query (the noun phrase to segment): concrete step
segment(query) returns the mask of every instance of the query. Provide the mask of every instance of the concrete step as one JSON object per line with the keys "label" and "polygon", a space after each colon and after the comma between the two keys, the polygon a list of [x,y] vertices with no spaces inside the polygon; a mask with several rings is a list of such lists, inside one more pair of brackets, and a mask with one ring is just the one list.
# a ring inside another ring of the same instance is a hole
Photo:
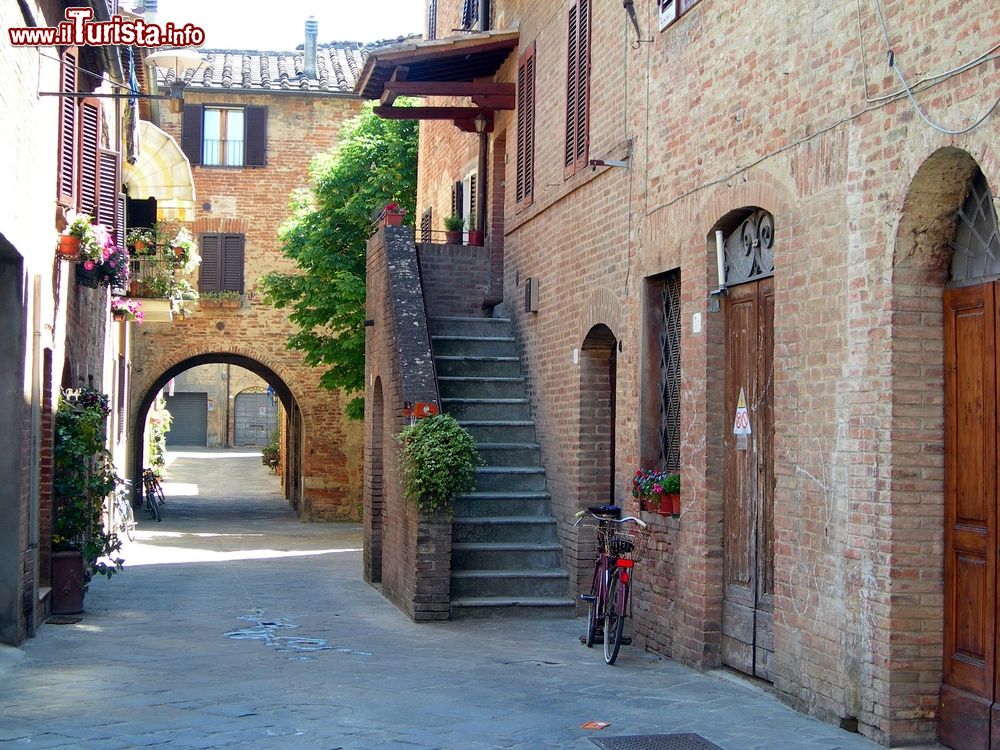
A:
{"label": "concrete step", "polygon": [[463,398],[459,399],[442,397],[441,404],[443,411],[449,414],[459,421],[468,420],[478,421],[491,420],[510,420],[523,421],[532,419],[529,401],[525,398],[503,399],[473,398]]}
{"label": "concrete step", "polygon": [[431,335],[432,350],[435,356],[468,356],[517,357],[518,353],[514,338],[510,336],[481,336]]}
{"label": "concrete step", "polygon": [[530,420],[458,420],[462,426],[466,428],[477,443],[526,442],[532,442],[535,438],[534,422]]}
{"label": "concrete step", "polygon": [[547,492],[473,492],[457,497],[453,502],[453,511],[456,516],[467,517],[479,516],[483,517],[525,516],[538,516],[545,517],[550,515],[551,499]]}
{"label": "concrete step", "polygon": [[568,597],[460,597],[451,599],[451,619],[475,617],[536,617],[570,618],[575,617],[575,601]]}
{"label": "concrete step", "polygon": [[451,598],[477,597],[565,597],[569,589],[569,577],[566,571],[558,568],[526,571],[479,570],[453,571],[451,589]]}
{"label": "concrete step", "polygon": [[554,542],[524,543],[519,542],[497,543],[475,542],[452,543],[452,570],[470,570],[479,569],[521,571],[525,570],[554,568],[560,566],[561,548],[559,544]]}
{"label": "concrete step", "polygon": [[509,336],[511,328],[511,318],[456,317],[430,317],[427,322],[431,336],[439,334],[445,335],[488,336],[500,335]]}
{"label": "concrete step", "polygon": [[485,442],[477,444],[477,449],[486,466],[540,466],[540,445],[533,442],[496,443]]}
{"label": "concrete step", "polygon": [[453,517],[452,536],[453,542],[556,542],[558,538],[556,519],[537,516],[477,516],[459,517]]}
{"label": "concrete step", "polygon": [[544,468],[540,466],[519,467],[497,466],[492,467],[486,466],[476,468],[476,489],[483,492],[536,491],[542,491],[546,489]]}
{"label": "concrete step", "polygon": [[521,373],[520,360],[518,356],[482,356],[442,355],[435,353],[435,362],[436,372],[439,377],[474,377],[478,376],[493,377],[520,377]]}
{"label": "concrete step", "polygon": [[472,377],[438,376],[439,391],[442,398],[479,398],[508,399],[525,398],[525,388],[523,378],[517,377]]}

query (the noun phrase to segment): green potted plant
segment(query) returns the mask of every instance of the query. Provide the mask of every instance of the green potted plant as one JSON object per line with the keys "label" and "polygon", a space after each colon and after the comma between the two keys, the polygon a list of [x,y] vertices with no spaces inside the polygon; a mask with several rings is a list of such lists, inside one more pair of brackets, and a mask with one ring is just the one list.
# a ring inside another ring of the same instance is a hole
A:
{"label": "green potted plant", "polygon": [[200,257],[197,253],[197,244],[188,228],[182,227],[168,242],[169,246],[168,257],[174,267],[183,273],[192,273],[200,263]]}
{"label": "green potted plant", "polygon": [[636,471],[631,480],[631,490],[633,497],[638,498],[642,509],[664,515],[679,515],[680,475],[656,469],[649,469],[641,468]]}
{"label": "green potted plant", "polygon": [[106,530],[103,523],[104,500],[118,486],[111,455],[106,446],[106,424],[110,410],[106,394],[87,388],[74,391],[63,391],[56,414],[53,465],[54,518],[51,571],[53,613],[70,614],[82,611],[84,594],[90,577],[94,573],[110,576],[122,569],[122,560],[113,556],[121,549],[121,543],[113,531]]}
{"label": "green potted plant", "polygon": [[405,497],[417,503],[421,511],[431,513],[449,509],[455,497],[473,487],[476,467],[482,464],[473,438],[454,418],[446,414],[437,414],[417,421],[403,429],[396,438],[401,446],[401,470]]}
{"label": "green potted plant", "polygon": [[443,221],[446,232],[446,242],[449,244],[462,244],[462,232],[464,228],[464,220],[461,216],[455,215],[450,215],[445,217]]}
{"label": "green potted plant", "polygon": [[[680,474],[674,473],[666,476],[663,482],[663,493],[664,497],[669,497],[669,513],[674,516],[680,515]],[[661,512],[664,512],[662,505],[661,506]]]}
{"label": "green potted plant", "polygon": [[155,237],[153,229],[142,227],[129,228],[126,234],[126,244],[131,250],[132,254],[137,255],[155,254]]}
{"label": "green potted plant", "polygon": [[86,214],[73,214],[65,230],[60,236],[60,240],[57,250],[60,256],[67,259],[78,259],[81,254],[81,249],[88,248],[96,245],[97,239],[94,229],[92,217]]}

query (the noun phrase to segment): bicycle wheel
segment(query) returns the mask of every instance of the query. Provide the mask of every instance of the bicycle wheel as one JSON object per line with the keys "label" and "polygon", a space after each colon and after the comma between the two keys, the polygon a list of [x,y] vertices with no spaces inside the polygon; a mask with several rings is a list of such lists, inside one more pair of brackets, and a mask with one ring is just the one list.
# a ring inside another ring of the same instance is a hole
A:
{"label": "bicycle wheel", "polygon": [[146,492],[147,504],[147,508],[154,519],[158,521],[162,521],[159,511],[155,493],[151,490]]}
{"label": "bicycle wheel", "polygon": [[135,519],[131,504],[126,498],[118,507],[119,516],[119,524],[121,530],[130,542],[135,541]]}
{"label": "bicycle wheel", "polygon": [[617,571],[612,573],[604,608],[604,637],[603,641],[605,662],[610,665],[614,664],[619,652],[623,633],[627,593],[627,584],[623,584]]}
{"label": "bicycle wheel", "polygon": [[595,572],[592,584],[591,594],[587,618],[586,646],[589,648],[594,645],[602,616],[601,612],[600,589],[603,588],[599,583],[604,574],[603,570],[597,569]]}

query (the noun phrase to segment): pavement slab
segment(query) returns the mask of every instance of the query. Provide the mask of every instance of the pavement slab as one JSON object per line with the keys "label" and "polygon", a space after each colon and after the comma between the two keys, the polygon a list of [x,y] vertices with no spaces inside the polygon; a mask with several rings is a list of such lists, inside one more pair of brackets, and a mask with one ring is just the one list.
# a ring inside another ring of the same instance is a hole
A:
{"label": "pavement slab", "polygon": [[281,496],[279,484],[250,449],[171,451],[162,523],[140,512],[136,540],[124,547],[125,573],[91,582],[83,620],[73,625],[47,625],[20,648],[0,647],[0,748],[108,748],[355,750],[595,749],[584,721],[610,721],[602,736],[695,732],[726,750],[875,750],[875,743],[792,710],[755,685],[713,673],[701,673],[626,646],[614,667],[605,666],[600,650],[579,645],[582,620],[475,619],[440,623],[415,624],[361,579],[361,526],[356,524],[306,524],[298,522]]}

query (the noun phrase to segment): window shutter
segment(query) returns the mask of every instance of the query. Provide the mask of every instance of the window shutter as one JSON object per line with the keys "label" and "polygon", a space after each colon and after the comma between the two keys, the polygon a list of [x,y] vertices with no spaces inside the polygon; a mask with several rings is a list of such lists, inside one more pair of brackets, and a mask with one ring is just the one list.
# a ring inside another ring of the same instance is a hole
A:
{"label": "window shutter", "polygon": [[121,247],[125,246],[127,230],[126,223],[126,215],[127,197],[125,193],[118,193],[116,207],[115,236],[116,244]]}
{"label": "window shutter", "polygon": [[516,201],[519,206],[527,206],[533,202],[534,136],[535,102],[535,47],[533,43],[523,55],[519,64],[517,84],[517,149],[516,172]]}
{"label": "window shutter", "polygon": [[222,238],[222,290],[243,292],[244,250],[244,234],[224,234]]}
{"label": "window shutter", "polygon": [[203,146],[203,105],[187,105],[183,107],[182,120],[181,148],[191,164],[196,165],[202,164],[203,158],[202,152]]}
{"label": "window shutter", "polygon": [[78,192],[78,211],[96,217],[97,210],[99,167],[100,103],[97,99],[87,98],[82,100],[79,115],[80,124],[79,137],[80,150]]}
{"label": "window shutter", "polygon": [[[59,139],[57,185],[58,200],[65,205],[75,207],[76,145],[77,141],[77,99],[69,97],[59,97],[58,131]],[[60,73],[60,91],[73,93],[77,92],[77,69],[78,56],[76,47],[70,47],[63,55],[63,62]]]}
{"label": "window shutter", "polygon": [[564,167],[571,172],[575,159],[576,147],[575,143],[577,114],[577,76],[579,51],[578,16],[578,5],[573,5],[569,10],[568,24],[567,79],[567,104],[564,159]]}
{"label": "window shutter", "polygon": [[199,281],[199,291],[222,291],[221,278],[222,265],[221,234],[203,234],[200,238],[200,249],[201,259]]}
{"label": "window shutter", "polygon": [[590,66],[590,0],[579,0],[579,38],[578,47],[577,116],[576,153],[575,152],[576,170],[587,166],[589,146],[589,104],[590,82],[589,78]]}
{"label": "window shutter", "polygon": [[421,238],[423,242],[431,242],[432,220],[432,210],[429,206],[423,213],[421,217]]}
{"label": "window shutter", "polygon": [[464,186],[462,181],[456,181],[453,194],[453,215],[465,218],[464,217]]}
{"label": "window shutter", "polygon": [[[478,207],[477,198],[477,174],[474,173],[469,176],[470,210],[470,215],[478,212],[477,207]],[[469,229],[473,229],[476,227],[469,227]]]}
{"label": "window shutter", "polygon": [[100,149],[99,154],[98,191],[96,217],[98,222],[110,229],[117,243],[117,206],[119,194],[118,152]]}
{"label": "window shutter", "polygon": [[267,107],[249,106],[245,108],[244,124],[245,130],[245,165],[250,166],[266,166],[267,160]]}
{"label": "window shutter", "polygon": [[436,0],[429,0],[428,7],[427,34],[427,39],[430,40],[436,39],[436,27],[437,21],[436,17],[437,5]]}

